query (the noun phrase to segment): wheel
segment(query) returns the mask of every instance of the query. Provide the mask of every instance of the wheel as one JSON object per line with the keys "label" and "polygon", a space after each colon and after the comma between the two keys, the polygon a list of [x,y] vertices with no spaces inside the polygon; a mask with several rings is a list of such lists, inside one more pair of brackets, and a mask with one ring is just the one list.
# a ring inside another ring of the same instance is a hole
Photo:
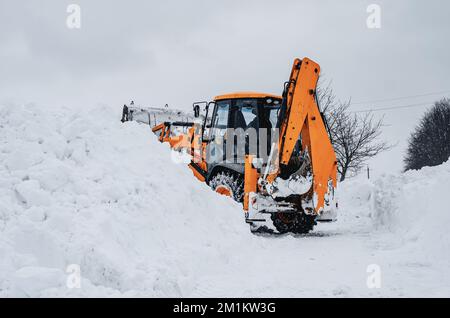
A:
{"label": "wheel", "polygon": [[239,174],[225,171],[221,171],[212,177],[209,183],[210,187],[216,192],[220,194],[228,196],[232,198],[239,203],[243,201],[244,188],[244,184],[243,177]]}
{"label": "wheel", "polygon": [[278,232],[282,234],[286,233],[303,234],[309,233],[317,223],[316,220],[316,216],[312,215],[307,215],[303,212],[293,213],[285,213],[279,212],[277,213],[273,213],[271,217],[273,223]]}

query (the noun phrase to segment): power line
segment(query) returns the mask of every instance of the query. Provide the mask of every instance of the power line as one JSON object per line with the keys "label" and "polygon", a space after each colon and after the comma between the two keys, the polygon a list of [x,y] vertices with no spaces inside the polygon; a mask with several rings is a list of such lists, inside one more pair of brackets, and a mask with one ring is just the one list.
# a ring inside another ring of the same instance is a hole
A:
{"label": "power line", "polygon": [[417,107],[422,106],[430,106],[434,103],[432,102],[430,102],[428,103],[412,104],[408,105],[404,105],[387,107],[370,109],[354,111],[352,111],[352,113],[356,113],[373,112],[381,111],[390,110],[400,109]]}
{"label": "power line", "polygon": [[444,91],[429,93],[417,95],[404,96],[400,97],[390,98],[384,99],[372,100],[366,101],[352,102],[351,105],[365,104],[370,103],[376,103],[390,101],[394,101],[398,100],[414,98],[421,97],[437,95],[441,94],[445,94],[450,93],[450,90],[446,91]]}

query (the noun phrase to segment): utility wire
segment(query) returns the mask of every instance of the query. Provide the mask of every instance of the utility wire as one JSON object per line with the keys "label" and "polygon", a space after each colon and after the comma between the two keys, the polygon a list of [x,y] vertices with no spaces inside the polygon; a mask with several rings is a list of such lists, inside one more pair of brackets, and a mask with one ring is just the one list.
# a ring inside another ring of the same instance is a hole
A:
{"label": "utility wire", "polygon": [[442,94],[450,93],[450,90],[446,91],[444,91],[429,93],[417,95],[404,96],[400,97],[383,99],[374,100],[364,101],[355,102],[351,102],[351,105],[365,104],[372,103],[376,103],[390,101],[394,101],[398,100],[414,98],[421,97],[437,95]]}
{"label": "utility wire", "polygon": [[400,109],[417,107],[424,106],[433,106],[431,105],[435,102],[431,102],[427,103],[414,104],[406,105],[395,106],[379,108],[368,109],[364,110],[352,111],[352,113],[356,113],[375,112],[380,111],[391,110]]}

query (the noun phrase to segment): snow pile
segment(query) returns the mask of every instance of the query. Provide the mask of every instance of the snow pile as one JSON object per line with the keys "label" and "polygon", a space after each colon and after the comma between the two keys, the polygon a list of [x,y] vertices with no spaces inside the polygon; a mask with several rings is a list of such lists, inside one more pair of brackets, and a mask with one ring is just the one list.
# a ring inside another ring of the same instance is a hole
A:
{"label": "snow pile", "polygon": [[[132,122],[120,124],[120,110],[103,107],[82,111],[67,109],[41,109],[32,105],[17,107],[0,107],[0,264],[0,296],[69,296],[272,297],[449,296],[450,270],[450,213],[448,199],[450,191],[450,163],[394,176],[384,176],[373,182],[359,178],[347,180],[339,186],[339,222],[319,224],[310,235],[257,236],[250,234],[248,226],[244,222],[241,206],[226,197],[219,196],[195,179],[186,165],[173,162],[183,159],[170,151],[167,145],[158,143],[147,126]],[[368,270],[372,264],[378,265],[382,273],[382,288],[372,289],[367,286]],[[81,276],[81,288],[77,285]]]}
{"label": "snow pile", "polygon": [[367,219],[367,222],[370,226],[374,223],[371,217],[373,213],[373,200],[375,188],[373,182],[372,182],[361,176],[351,178],[347,179],[343,182],[338,184],[337,199],[339,205],[338,216],[339,221],[345,224],[349,223],[353,224],[354,219]]}
{"label": "snow pile", "polygon": [[[175,164],[170,160],[173,156],[166,145],[159,144],[149,131],[149,127],[132,122],[122,125],[119,120],[121,113],[104,106],[89,110],[76,112],[68,109],[43,110],[33,105],[17,107],[0,107],[0,226],[0,296],[157,296],[178,296],[189,295],[197,279],[216,271],[223,264],[239,263],[232,253],[251,234],[243,220],[242,210],[233,201],[212,192],[206,185],[196,181],[185,164]],[[81,270],[81,289],[68,288],[67,282],[70,276],[66,271],[71,263],[76,265],[68,271],[76,274],[77,265]]]}
{"label": "snow pile", "polygon": [[375,181],[372,202],[372,217],[377,228],[386,229],[393,233],[399,244],[404,244],[413,249],[419,249],[423,252],[423,256],[433,261],[450,261],[450,219],[450,159],[448,162],[436,167],[426,167],[418,171],[410,171],[397,176],[384,176]]}
{"label": "snow pile", "polygon": [[450,254],[442,251],[450,251],[450,205],[449,201],[450,187],[450,159],[448,162],[436,167],[426,167],[418,171],[409,171],[396,175],[384,175],[372,182],[361,177],[347,180],[341,184],[339,189],[341,213],[339,219],[345,223],[351,223],[354,218],[366,218],[372,227],[372,233],[381,234],[382,240],[391,241],[388,245],[392,248],[401,248],[417,256],[420,254],[420,259],[436,262],[450,262]]}

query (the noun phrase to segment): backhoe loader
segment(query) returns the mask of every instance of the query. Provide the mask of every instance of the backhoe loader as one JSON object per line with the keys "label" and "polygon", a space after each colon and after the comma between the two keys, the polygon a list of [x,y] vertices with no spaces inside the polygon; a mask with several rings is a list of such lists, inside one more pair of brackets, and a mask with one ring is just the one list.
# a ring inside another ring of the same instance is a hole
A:
{"label": "backhoe loader", "polygon": [[321,67],[307,57],[302,60],[295,59],[289,79],[284,85],[282,96],[270,94],[250,92],[243,92],[216,96],[213,101],[194,103],[194,109],[204,105],[205,114],[203,123],[183,124],[190,126],[186,135],[170,137],[170,129],[175,123],[164,123],[152,130],[160,136],[160,141],[167,141],[173,147],[186,150],[191,156],[192,160],[189,166],[193,173],[200,181],[205,182],[216,192],[229,196],[238,202],[242,202],[247,222],[255,232],[287,233],[307,233],[312,230],[317,221],[332,221],[336,218],[337,204],[335,197],[337,166],[336,156],[326,129],[324,119],[318,107],[316,89]]}

